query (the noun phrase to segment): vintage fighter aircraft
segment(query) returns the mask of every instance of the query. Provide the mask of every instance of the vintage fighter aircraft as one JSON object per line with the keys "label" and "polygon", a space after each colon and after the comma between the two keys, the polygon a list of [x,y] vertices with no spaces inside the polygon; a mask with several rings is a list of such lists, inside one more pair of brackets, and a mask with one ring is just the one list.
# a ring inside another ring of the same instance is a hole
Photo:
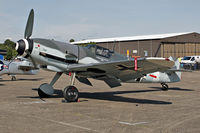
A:
{"label": "vintage fighter aircraft", "polygon": [[1,60],[0,61],[0,76],[5,75],[3,74],[7,74],[11,76],[11,80],[16,80],[16,75],[34,75],[38,73],[39,71],[39,67],[34,67],[33,63],[28,60],[29,59],[19,57],[10,62],[9,61]]}
{"label": "vintage fighter aircraft", "polygon": [[[40,67],[44,69],[56,72],[56,73],[52,80],[49,84],[45,83],[40,85],[38,89],[38,93],[40,97],[48,97],[54,94],[54,90],[53,86],[63,73],[70,76],[70,85],[64,88],[63,92],[65,100],[69,102],[74,102],[78,100],[79,94],[78,89],[74,85],[75,78],[82,83],[89,85],[93,85],[87,78],[92,78],[98,80],[103,80],[108,86],[113,87],[121,86],[121,82],[133,82],[138,81],[142,82],[148,79],[149,73],[159,72],[162,77],[160,81],[163,84],[170,81],[171,82],[180,80],[174,71],[170,70],[174,65],[174,61],[172,61],[167,58],[145,58],[131,59],[117,53],[108,49],[95,45],[89,45],[85,47],[47,39],[35,38],[30,38],[32,34],[34,18],[34,12],[32,8],[29,15],[25,30],[24,38],[16,42],[16,49],[18,54],[26,58],[30,58],[35,65],[40,63]],[[151,74],[150,77],[155,77],[156,75]],[[168,88],[167,85],[163,87]],[[159,75],[156,76],[159,77]]]}

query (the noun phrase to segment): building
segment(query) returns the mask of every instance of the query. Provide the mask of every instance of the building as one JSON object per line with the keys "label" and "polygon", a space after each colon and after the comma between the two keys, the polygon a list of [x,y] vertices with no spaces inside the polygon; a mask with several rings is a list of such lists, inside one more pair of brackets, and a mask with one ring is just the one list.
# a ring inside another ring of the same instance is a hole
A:
{"label": "building", "polygon": [[148,35],[138,36],[126,37],[106,38],[96,39],[86,40],[74,42],[71,44],[85,44],[93,42],[100,46],[113,50],[113,49],[117,52],[122,54],[127,55],[127,50],[129,51],[129,55],[132,56],[138,56],[142,57],[146,56],[163,57],[167,57],[171,56],[176,57],[180,57],[194,55],[200,55],[200,34],[195,32],[186,32],[184,33],[176,33],[166,34]]}

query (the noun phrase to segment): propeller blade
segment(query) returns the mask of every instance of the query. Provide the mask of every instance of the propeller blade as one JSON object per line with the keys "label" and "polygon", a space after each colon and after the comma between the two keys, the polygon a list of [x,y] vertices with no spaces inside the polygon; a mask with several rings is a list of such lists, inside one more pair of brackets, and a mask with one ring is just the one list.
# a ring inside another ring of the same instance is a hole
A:
{"label": "propeller blade", "polygon": [[29,55],[31,62],[32,62],[35,69],[39,69],[37,65],[33,59],[29,51],[28,50],[24,51]]}
{"label": "propeller blade", "polygon": [[31,9],[28,19],[25,30],[24,38],[27,39],[32,35],[33,26],[34,20],[34,11],[35,10]]}
{"label": "propeller blade", "polygon": [[17,54],[8,64],[8,68],[9,66],[15,59],[19,54]]}

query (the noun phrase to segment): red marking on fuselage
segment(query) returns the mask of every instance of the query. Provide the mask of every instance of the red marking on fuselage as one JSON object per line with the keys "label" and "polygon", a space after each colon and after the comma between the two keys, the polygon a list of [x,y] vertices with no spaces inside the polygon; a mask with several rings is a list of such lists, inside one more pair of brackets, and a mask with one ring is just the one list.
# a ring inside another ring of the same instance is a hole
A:
{"label": "red marking on fuselage", "polygon": [[157,76],[151,74],[148,76],[155,78],[157,78]]}

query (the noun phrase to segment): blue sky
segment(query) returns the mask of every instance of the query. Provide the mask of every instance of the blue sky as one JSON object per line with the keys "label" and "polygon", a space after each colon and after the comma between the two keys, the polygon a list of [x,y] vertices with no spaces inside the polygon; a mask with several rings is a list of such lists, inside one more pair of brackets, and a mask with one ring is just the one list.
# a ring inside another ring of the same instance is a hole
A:
{"label": "blue sky", "polygon": [[2,42],[6,39],[9,38],[15,41],[23,38],[25,26],[30,9],[34,8],[35,14],[35,19],[33,33],[32,37],[53,39],[68,42],[72,38],[77,40],[108,37],[131,36],[140,35],[157,34],[168,33],[189,32],[191,31],[200,32],[200,0],[0,0],[0,42]]}

